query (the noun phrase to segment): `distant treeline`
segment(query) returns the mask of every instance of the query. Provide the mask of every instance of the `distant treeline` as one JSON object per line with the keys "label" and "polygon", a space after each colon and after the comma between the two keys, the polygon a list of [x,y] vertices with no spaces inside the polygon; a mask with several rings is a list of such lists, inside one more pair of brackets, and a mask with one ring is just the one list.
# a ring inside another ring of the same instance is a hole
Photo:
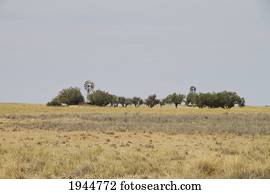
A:
{"label": "distant treeline", "polygon": [[201,93],[191,92],[187,95],[175,93],[169,95],[163,99],[158,99],[155,94],[149,96],[145,99],[138,97],[128,98],[121,96],[117,96],[109,93],[105,91],[98,90],[94,90],[87,95],[87,104],[84,98],[79,88],[75,87],[76,88],[70,87],[61,91],[51,102],[47,103],[48,107],[49,106],[74,105],[85,104],[100,106],[109,106],[114,107],[123,106],[121,107],[133,106],[138,107],[142,105],[145,105],[151,108],[157,105],[163,106],[167,104],[173,104],[177,108],[179,105],[184,104],[187,106],[197,107],[202,108],[206,107],[213,108],[231,108],[237,105],[241,107],[245,106],[245,99],[241,97],[235,92],[230,92],[226,91],[215,93],[217,92],[207,93]]}

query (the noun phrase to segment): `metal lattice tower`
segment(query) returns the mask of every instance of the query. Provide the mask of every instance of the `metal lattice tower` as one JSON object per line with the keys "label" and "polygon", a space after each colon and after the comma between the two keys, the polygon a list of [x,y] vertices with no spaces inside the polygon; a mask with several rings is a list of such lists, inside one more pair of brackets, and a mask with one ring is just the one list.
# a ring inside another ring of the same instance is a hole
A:
{"label": "metal lattice tower", "polygon": [[90,93],[94,90],[95,86],[95,85],[92,81],[88,80],[84,83],[84,87],[87,92],[87,96],[91,94]]}
{"label": "metal lattice tower", "polygon": [[196,87],[195,86],[191,86],[190,89],[190,93],[196,93]]}

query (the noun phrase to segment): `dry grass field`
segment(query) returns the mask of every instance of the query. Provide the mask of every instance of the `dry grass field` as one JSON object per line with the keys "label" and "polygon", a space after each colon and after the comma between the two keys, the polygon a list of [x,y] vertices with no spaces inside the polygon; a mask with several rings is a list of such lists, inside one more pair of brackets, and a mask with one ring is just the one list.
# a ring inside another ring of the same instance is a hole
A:
{"label": "dry grass field", "polygon": [[132,107],[122,108],[80,106],[62,107],[58,108],[41,105],[11,104],[0,104],[0,178],[270,178],[270,108],[255,107],[235,108],[230,110],[216,109],[180,108],[176,109],[172,107],[156,107],[152,109],[144,107],[136,108]]}

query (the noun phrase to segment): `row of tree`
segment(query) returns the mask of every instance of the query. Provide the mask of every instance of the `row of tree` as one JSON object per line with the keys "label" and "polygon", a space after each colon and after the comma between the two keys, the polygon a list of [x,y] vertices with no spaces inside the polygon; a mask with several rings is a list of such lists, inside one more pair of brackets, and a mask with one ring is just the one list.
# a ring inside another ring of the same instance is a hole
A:
{"label": "row of tree", "polygon": [[[154,94],[145,99],[138,97],[128,98],[114,95],[104,91],[99,90],[95,90],[87,95],[88,104],[99,106],[109,106],[116,107],[120,106],[125,107],[133,105],[136,107],[143,105],[143,104],[151,108],[157,105],[162,106],[166,104],[173,104],[176,108],[180,105],[184,103],[188,106],[194,106],[201,108],[205,107],[214,108],[231,108],[237,105],[241,107],[245,106],[245,99],[240,97],[236,92],[230,92],[226,91],[217,93],[201,93],[191,92],[186,96],[182,94],[173,93],[169,95],[163,99],[158,99],[156,95]],[[85,102],[84,98],[79,88],[75,87],[76,88],[72,88],[63,89],[52,101],[47,104],[49,106],[59,106],[64,104],[69,105],[75,105],[84,104]]]}
{"label": "row of tree", "polygon": [[246,106],[245,105],[245,99],[240,97],[236,92],[232,92],[224,91],[223,92],[215,93],[202,93],[196,94],[198,93],[189,93],[186,98],[185,103],[188,106],[196,106],[200,108],[206,107],[213,108],[220,108],[218,107],[225,108],[231,108],[235,106],[236,104],[240,107]]}
{"label": "row of tree", "polygon": [[154,106],[159,104],[162,106],[166,104],[175,104],[176,107],[184,101],[185,96],[181,94],[177,94],[175,93],[168,96],[164,99],[161,100],[156,98],[158,97],[154,94],[149,96],[147,99],[143,100],[142,98],[138,97],[129,98],[113,95],[107,92],[99,90],[96,90],[88,96],[88,100],[90,104],[100,106],[105,106],[109,105],[115,107],[119,106],[126,107],[132,105],[136,107],[138,107],[144,104],[149,107],[154,107]]}

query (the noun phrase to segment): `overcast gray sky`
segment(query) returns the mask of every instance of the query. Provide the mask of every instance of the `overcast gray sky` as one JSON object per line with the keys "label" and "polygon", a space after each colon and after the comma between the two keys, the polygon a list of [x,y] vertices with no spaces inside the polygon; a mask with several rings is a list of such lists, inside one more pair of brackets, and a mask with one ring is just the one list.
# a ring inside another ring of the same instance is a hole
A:
{"label": "overcast gray sky", "polygon": [[187,93],[191,85],[195,85],[200,92],[231,90],[236,91],[245,98],[250,105],[270,105],[270,22],[270,1],[264,0],[96,0],[0,0],[0,102],[12,102],[45,103],[53,97],[63,88],[71,86],[78,86],[82,88],[84,81],[90,79],[96,83],[97,88],[117,94],[131,97],[135,95],[145,97],[155,92],[160,98],[171,92]]}

